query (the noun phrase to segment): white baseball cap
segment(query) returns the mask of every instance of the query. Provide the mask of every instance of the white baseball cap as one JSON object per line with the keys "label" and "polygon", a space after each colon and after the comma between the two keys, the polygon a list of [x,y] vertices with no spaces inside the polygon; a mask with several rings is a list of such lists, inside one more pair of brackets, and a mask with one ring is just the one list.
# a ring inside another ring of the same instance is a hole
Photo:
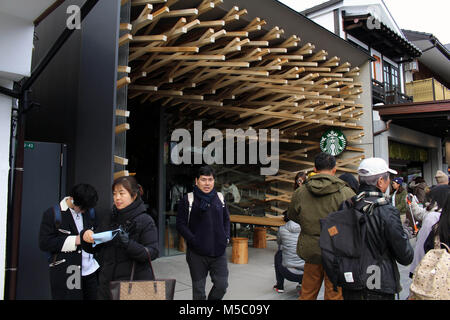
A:
{"label": "white baseball cap", "polygon": [[389,168],[385,160],[381,158],[370,158],[363,160],[360,164],[358,171],[359,176],[367,177],[382,174],[388,172],[394,174],[398,174],[398,172]]}

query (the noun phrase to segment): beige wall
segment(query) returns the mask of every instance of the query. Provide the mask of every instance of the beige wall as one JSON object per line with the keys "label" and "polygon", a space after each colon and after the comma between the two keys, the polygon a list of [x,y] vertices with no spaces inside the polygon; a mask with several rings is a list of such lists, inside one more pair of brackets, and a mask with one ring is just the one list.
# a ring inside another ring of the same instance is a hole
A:
{"label": "beige wall", "polygon": [[[360,70],[359,75],[355,80],[358,82],[362,83],[363,92],[357,102],[358,103],[364,105],[363,110],[364,114],[360,118],[359,125],[364,127],[364,137],[361,138],[359,143],[351,145],[355,147],[364,149],[364,154],[366,158],[373,157],[373,126],[372,103],[372,93],[371,80],[370,63],[368,60],[365,64],[359,66]],[[344,133],[347,136],[352,136],[357,135],[360,131],[352,130],[345,130]],[[355,156],[353,152],[348,152],[343,158],[349,158]]]}

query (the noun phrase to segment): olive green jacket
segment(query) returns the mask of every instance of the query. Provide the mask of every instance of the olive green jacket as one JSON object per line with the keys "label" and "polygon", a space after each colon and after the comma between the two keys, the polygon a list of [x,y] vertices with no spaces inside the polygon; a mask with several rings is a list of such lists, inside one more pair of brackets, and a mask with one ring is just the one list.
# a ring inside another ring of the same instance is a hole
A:
{"label": "olive green jacket", "polygon": [[345,182],[338,178],[327,174],[318,174],[308,179],[306,183],[296,190],[292,197],[287,216],[301,226],[301,231],[297,245],[297,254],[306,262],[312,264],[322,264],[321,255],[321,250],[319,245],[320,233],[320,220],[326,217],[331,213],[337,211],[342,202],[354,196],[355,194],[352,189],[347,186]]}
{"label": "olive green jacket", "polygon": [[[403,190],[403,192],[399,193],[398,192],[395,194],[395,206],[399,211],[401,215],[402,215],[406,214],[407,210],[406,198],[407,194],[406,190]],[[394,193],[392,193],[391,196],[394,197]],[[392,199],[392,203],[394,200],[394,199]]]}

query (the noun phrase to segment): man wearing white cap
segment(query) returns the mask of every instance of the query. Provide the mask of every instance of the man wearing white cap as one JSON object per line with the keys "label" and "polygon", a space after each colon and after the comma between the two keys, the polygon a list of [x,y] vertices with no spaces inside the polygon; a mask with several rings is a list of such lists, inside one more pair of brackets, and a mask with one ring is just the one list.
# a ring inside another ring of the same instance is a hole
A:
{"label": "man wearing white cap", "polygon": [[[403,265],[408,265],[412,262],[414,253],[407,236],[402,226],[399,211],[387,201],[383,201],[384,205],[375,206],[372,215],[369,216],[367,222],[366,246],[368,251],[364,256],[368,265],[373,266],[375,283],[367,283],[366,289],[360,290],[349,290],[343,289],[344,300],[393,300],[396,294],[401,291],[400,282],[400,277],[396,261]],[[359,167],[358,171],[360,186],[356,202],[363,201],[367,203],[371,202],[375,203],[385,197],[385,193],[390,183],[390,173],[397,174],[395,170],[390,169],[384,160],[380,158],[370,158],[362,161]]]}

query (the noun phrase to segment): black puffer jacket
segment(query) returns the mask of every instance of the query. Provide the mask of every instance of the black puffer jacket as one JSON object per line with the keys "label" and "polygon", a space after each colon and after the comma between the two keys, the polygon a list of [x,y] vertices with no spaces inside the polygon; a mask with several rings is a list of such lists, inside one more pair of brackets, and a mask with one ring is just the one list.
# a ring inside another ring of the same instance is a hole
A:
{"label": "black puffer jacket", "polygon": [[[373,261],[368,265],[377,265],[380,269],[380,280],[381,288],[373,291],[389,294],[399,293],[401,291],[400,280],[400,276],[396,262],[404,265],[408,265],[413,261],[414,253],[407,236],[402,226],[399,211],[390,204],[377,207],[374,209],[371,221],[373,228],[372,230],[377,230],[377,232],[368,231],[368,236],[369,246],[375,247],[375,252],[368,251],[367,259]],[[359,192],[380,192],[376,187],[361,185]],[[374,202],[377,198],[375,197],[368,197],[361,200]]]}
{"label": "black puffer jacket", "polygon": [[142,199],[138,199],[126,208],[121,210],[113,209],[112,222],[109,230],[113,230],[120,227],[129,232],[129,244],[125,247],[122,243],[118,235],[111,241],[97,246],[93,248],[89,243],[82,242],[83,247],[87,252],[98,251],[100,259],[100,266],[98,296],[99,299],[111,299],[109,288],[110,281],[130,279],[133,262],[135,262],[135,269],[134,280],[150,280],[154,279],[150,266],[148,255],[145,248],[149,251],[152,260],[156,259],[159,255],[158,242],[158,233],[154,221],[147,212]]}

